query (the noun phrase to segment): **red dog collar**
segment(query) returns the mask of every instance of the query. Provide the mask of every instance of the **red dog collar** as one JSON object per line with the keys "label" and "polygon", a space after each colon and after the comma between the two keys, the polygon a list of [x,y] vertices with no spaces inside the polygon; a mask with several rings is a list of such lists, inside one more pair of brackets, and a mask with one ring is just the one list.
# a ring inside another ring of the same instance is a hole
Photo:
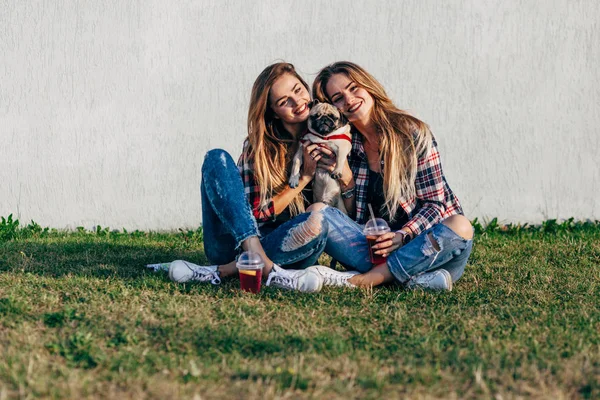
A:
{"label": "red dog collar", "polygon": [[[337,134],[328,136],[324,136],[313,132],[309,132],[305,135],[311,134],[320,138],[324,140],[332,140],[339,139],[346,140],[350,142],[352,141],[350,137],[347,136],[349,135],[343,134]],[[301,142],[307,142],[310,140],[302,138],[304,139],[301,139]]]}

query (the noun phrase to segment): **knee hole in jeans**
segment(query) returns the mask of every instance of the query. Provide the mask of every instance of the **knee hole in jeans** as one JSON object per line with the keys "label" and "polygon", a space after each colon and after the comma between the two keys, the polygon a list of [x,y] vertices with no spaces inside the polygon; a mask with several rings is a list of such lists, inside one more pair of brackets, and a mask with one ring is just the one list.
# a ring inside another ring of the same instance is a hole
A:
{"label": "knee hole in jeans", "polygon": [[440,251],[440,247],[439,244],[431,231],[426,236],[421,250],[425,256],[429,256]]}
{"label": "knee hole in jeans", "polygon": [[320,211],[327,207],[328,207],[327,204],[320,202],[316,202],[318,203],[314,203],[307,208],[307,211]]}
{"label": "knee hole in jeans", "polygon": [[318,212],[311,212],[306,220],[295,226],[287,232],[282,244],[282,251],[293,251],[302,247],[321,235],[322,229],[323,215]]}
{"label": "knee hole in jeans", "polygon": [[466,240],[471,240],[473,237],[473,228],[470,222],[467,218],[462,215],[453,215],[445,219],[442,223],[452,230],[456,234],[462,238]]}

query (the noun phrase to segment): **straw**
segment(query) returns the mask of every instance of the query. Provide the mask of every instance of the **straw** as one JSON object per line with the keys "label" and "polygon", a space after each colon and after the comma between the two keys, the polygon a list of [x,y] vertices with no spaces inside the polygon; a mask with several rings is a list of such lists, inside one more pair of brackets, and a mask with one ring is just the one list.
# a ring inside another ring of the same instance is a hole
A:
{"label": "straw", "polygon": [[373,220],[374,226],[377,226],[375,222],[375,217],[372,207],[370,203],[368,203],[368,206],[372,220]]}

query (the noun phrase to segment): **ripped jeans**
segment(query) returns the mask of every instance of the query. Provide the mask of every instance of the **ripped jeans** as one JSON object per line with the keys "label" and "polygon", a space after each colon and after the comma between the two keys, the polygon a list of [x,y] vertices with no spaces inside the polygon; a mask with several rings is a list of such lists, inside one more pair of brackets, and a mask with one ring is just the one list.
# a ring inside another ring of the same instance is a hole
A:
{"label": "ripped jeans", "polygon": [[[464,239],[442,223],[438,223],[420,234],[408,243],[387,256],[387,264],[391,272],[400,283],[405,283],[412,277],[421,273],[443,268],[449,272],[454,282],[462,276],[473,246],[473,239]],[[363,227],[335,208],[327,207],[322,210],[329,227],[325,252],[337,260],[348,269],[353,269],[363,273],[368,271],[372,268],[366,238],[363,233]],[[436,246],[431,242],[431,237],[435,240]]]}
{"label": "ripped jeans", "polygon": [[301,269],[316,264],[325,247],[328,229],[327,224],[319,210],[298,215],[263,236],[258,227],[244,190],[244,186],[237,166],[230,155],[225,150],[213,149],[206,154],[202,167],[201,193],[204,243],[205,253],[210,262],[216,264],[226,264],[234,260],[241,248],[241,242],[253,236],[258,236],[267,255],[275,263],[285,268]]}

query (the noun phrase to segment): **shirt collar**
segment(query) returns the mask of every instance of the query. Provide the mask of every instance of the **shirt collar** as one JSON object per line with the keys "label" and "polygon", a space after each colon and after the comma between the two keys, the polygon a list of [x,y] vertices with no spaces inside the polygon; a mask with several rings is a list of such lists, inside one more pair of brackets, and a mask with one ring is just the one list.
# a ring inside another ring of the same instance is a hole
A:
{"label": "shirt collar", "polygon": [[[356,152],[356,155],[362,160],[366,162],[368,161],[367,159],[362,140],[362,134],[353,126],[351,131],[352,135],[352,145]],[[381,160],[381,169],[383,174],[384,162],[385,161]]]}
{"label": "shirt collar", "polygon": [[352,145],[353,147],[356,151],[357,156],[362,160],[366,160],[366,154],[364,150],[364,148],[361,137],[361,133],[354,127],[353,126],[351,130],[352,138]]}

